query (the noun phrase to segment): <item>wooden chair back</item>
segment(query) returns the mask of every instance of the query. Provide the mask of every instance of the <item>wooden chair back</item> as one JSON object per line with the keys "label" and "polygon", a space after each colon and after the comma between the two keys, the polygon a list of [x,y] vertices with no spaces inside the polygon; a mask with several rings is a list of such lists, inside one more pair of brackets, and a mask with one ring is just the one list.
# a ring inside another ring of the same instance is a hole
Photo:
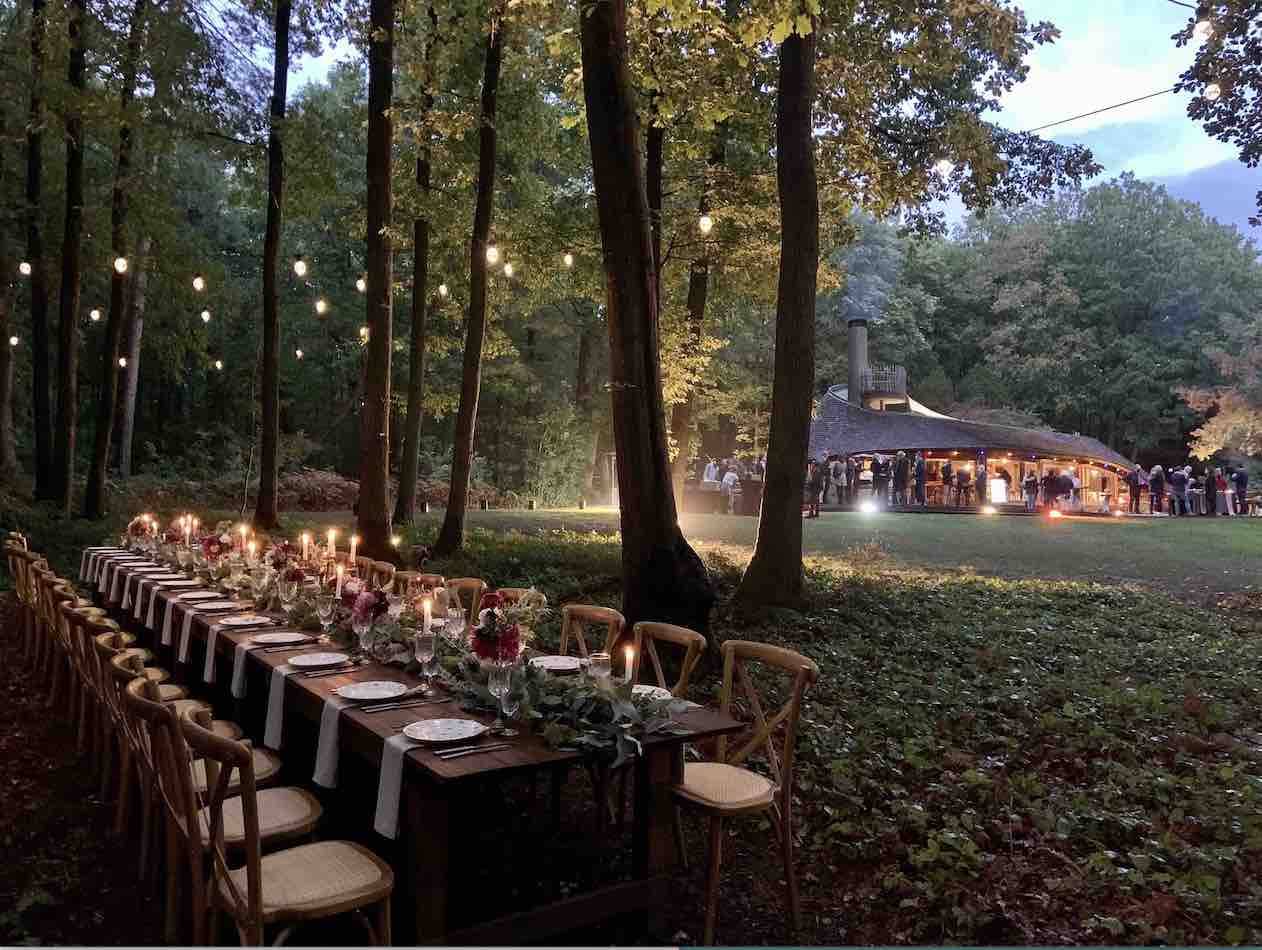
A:
{"label": "wooden chair back", "polygon": [[562,619],[559,649],[560,654],[568,656],[568,648],[571,637],[575,640],[580,656],[585,658],[590,654],[584,634],[584,629],[587,624],[605,627],[606,635],[599,649],[610,653],[614,646],[623,634],[626,624],[623,614],[616,609],[594,605],[569,604],[562,607]]}
{"label": "wooden chair back", "polygon": [[[656,681],[655,685],[670,690],[673,696],[680,697],[685,695],[693,670],[707,646],[706,638],[698,632],[684,627],[661,622],[642,621],[633,626],[633,681],[638,683],[645,656],[649,659]],[[659,643],[666,643],[684,650],[678,677],[673,685],[668,685],[658,649]]]}
{"label": "wooden chair back", "polygon": [[144,658],[141,654],[124,650],[110,659],[109,680],[106,693],[107,703],[112,703],[123,739],[137,758],[146,762],[150,761],[148,745],[124,698],[131,681],[144,679]]}
{"label": "wooden chair back", "polygon": [[445,581],[442,575],[415,571],[400,571],[396,570],[394,576],[394,592],[401,595],[407,594],[410,584],[420,588],[439,588],[444,586]]}
{"label": "wooden chair back", "polygon": [[149,761],[154,769],[154,778],[162,796],[168,813],[179,834],[187,843],[200,849],[200,835],[198,827],[198,806],[192,778],[192,757],[179,724],[175,706],[161,701],[157,683],[146,678],[136,678],[128,683],[123,692],[125,712],[143,738],[150,753]]}
{"label": "wooden chair back", "polygon": [[460,605],[466,609],[470,630],[476,623],[482,596],[487,588],[487,584],[480,578],[462,577],[447,580],[444,585],[450,596],[454,596]]}
{"label": "wooden chair back", "polygon": [[[735,737],[723,736],[717,740],[717,761],[737,766],[760,750],[765,756],[772,781],[776,783],[778,796],[791,795],[796,738],[802,699],[806,691],[818,678],[819,669],[815,661],[791,650],[760,642],[728,640],[721,646],[724,664],[720,707],[721,713],[749,721],[748,731]],[[777,711],[768,717],[749,669],[750,664],[774,668],[791,679],[787,698]],[[743,718],[733,707],[737,704],[749,715]],[[742,697],[738,699],[733,695],[738,686]],[[729,740],[736,747],[729,752]],[[781,736],[777,748],[777,731]]]}
{"label": "wooden chair back", "polygon": [[496,593],[498,593],[505,604],[516,604],[527,592],[529,588],[513,587],[502,587],[497,589]]}
{"label": "wooden chair back", "polygon": [[389,590],[392,586],[396,568],[393,563],[382,561],[373,561],[371,571],[371,585],[382,590]]}
{"label": "wooden chair back", "polygon": [[[203,760],[206,773],[205,807],[208,814],[208,837],[213,870],[211,887],[222,884],[221,891],[232,904],[230,911],[243,933],[261,935],[263,922],[261,876],[261,852],[256,783],[251,750],[247,743],[222,737],[212,731],[209,711],[194,709],[179,721],[183,736],[193,756]],[[240,796],[244,834],[241,848],[246,870],[246,890],[243,894],[231,876],[223,834],[223,803],[235,794]],[[234,769],[239,775],[239,785],[229,794]]]}

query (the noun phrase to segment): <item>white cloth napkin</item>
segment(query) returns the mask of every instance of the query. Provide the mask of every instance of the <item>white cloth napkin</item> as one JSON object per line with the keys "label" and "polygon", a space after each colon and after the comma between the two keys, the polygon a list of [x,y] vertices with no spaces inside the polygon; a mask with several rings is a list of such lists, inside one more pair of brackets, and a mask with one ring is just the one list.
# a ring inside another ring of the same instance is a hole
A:
{"label": "white cloth napkin", "polygon": [[279,750],[281,746],[283,721],[283,707],[286,678],[296,672],[295,668],[286,663],[273,668],[270,683],[264,739],[265,746],[274,750]]}
{"label": "white cloth napkin", "polygon": [[159,589],[156,585],[151,595],[145,625],[150,630],[155,630],[156,608],[159,601]]}
{"label": "white cloth napkin", "polygon": [[374,828],[382,836],[393,839],[397,836],[403,762],[406,752],[420,745],[400,733],[386,740],[383,749],[379,775],[379,783]]}
{"label": "white cloth napkin", "polygon": [[240,699],[246,695],[246,656],[252,644],[244,641],[236,644],[234,651],[233,669],[230,690],[232,697]]}
{"label": "white cloth napkin", "polygon": [[206,644],[206,652],[203,673],[204,682],[210,684],[214,682],[216,669],[215,658],[215,648],[220,625],[212,623],[209,628]]}
{"label": "white cloth napkin", "polygon": [[194,612],[190,609],[186,608],[183,622],[181,630],[181,635],[178,653],[178,659],[180,663],[188,663],[189,644],[191,632],[191,627],[194,616]]}
{"label": "white cloth napkin", "polygon": [[106,577],[110,563],[108,560],[100,565],[100,568],[98,582],[98,592],[105,594],[107,591]]}
{"label": "white cloth napkin", "polygon": [[339,726],[342,710],[348,706],[351,702],[335,695],[330,695],[326,700],[322,712],[313,780],[317,784],[326,788],[336,788],[337,782],[339,751]]}
{"label": "white cloth napkin", "polygon": [[172,627],[174,616],[176,612],[176,604],[173,602],[168,605],[163,623],[161,635],[161,641],[164,646],[169,646],[172,641]]}
{"label": "white cloth napkin", "polygon": [[121,593],[119,589],[124,577],[123,573],[116,564],[113,573],[113,579],[110,585],[110,592],[107,600],[112,603],[120,601]]}

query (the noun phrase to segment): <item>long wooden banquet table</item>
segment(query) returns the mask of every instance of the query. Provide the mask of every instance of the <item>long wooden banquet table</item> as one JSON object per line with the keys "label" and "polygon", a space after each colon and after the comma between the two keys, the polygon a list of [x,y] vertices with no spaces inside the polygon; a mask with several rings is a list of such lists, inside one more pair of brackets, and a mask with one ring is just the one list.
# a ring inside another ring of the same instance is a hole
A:
{"label": "long wooden banquet table", "polygon": [[[684,744],[736,731],[741,724],[711,708],[697,707],[675,714],[680,730],[645,737],[635,763],[629,875],[584,893],[488,919],[476,896],[461,893],[453,872],[464,843],[461,830],[470,819],[464,806],[478,784],[565,771],[586,761],[579,752],[556,750],[523,727],[507,749],[445,760],[418,746],[404,751],[395,840],[373,832],[374,809],[341,808],[336,816],[339,831],[348,831],[375,848],[396,867],[395,939],[402,942],[492,945],[530,941],[592,925],[617,915],[638,915],[650,927],[668,899],[668,873],[677,861],[672,822],[674,805],[671,788],[682,776]],[[261,721],[276,669],[301,650],[325,649],[314,643],[286,652],[248,646],[260,629],[216,629],[213,663],[204,655],[213,619],[176,597],[189,589],[164,589],[142,577],[157,565],[121,564],[138,556],[113,549],[91,549],[85,552],[80,572],[111,612],[127,624],[194,695],[227,709],[247,728]],[[462,716],[488,722],[491,717],[463,711],[455,699],[446,703],[367,713],[348,703],[332,715],[337,719],[337,803],[376,797],[378,777],[388,741],[418,719]],[[343,674],[282,677],[285,781],[311,784],[322,717],[339,687],[355,681],[387,679],[414,685],[420,680],[397,667],[368,663]],[[243,698],[229,695],[238,645],[244,652]],[[185,614],[191,611],[185,660],[179,661]],[[255,740],[263,739],[263,729],[249,729]]]}

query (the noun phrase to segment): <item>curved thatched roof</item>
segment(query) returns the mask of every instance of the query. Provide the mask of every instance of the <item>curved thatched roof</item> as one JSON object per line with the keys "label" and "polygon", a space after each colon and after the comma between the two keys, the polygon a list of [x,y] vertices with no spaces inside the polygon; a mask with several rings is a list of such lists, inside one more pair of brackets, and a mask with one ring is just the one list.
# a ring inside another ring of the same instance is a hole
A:
{"label": "curved thatched roof", "polygon": [[830,453],[861,454],[874,452],[891,453],[900,450],[988,450],[992,458],[1004,453],[1038,458],[1081,459],[1115,467],[1130,467],[1132,463],[1097,439],[1047,430],[1039,430],[966,421],[936,414],[922,414],[913,399],[911,412],[875,411],[851,405],[846,399],[846,386],[834,386],[827,392],[811,425],[809,449],[811,457],[822,457]]}

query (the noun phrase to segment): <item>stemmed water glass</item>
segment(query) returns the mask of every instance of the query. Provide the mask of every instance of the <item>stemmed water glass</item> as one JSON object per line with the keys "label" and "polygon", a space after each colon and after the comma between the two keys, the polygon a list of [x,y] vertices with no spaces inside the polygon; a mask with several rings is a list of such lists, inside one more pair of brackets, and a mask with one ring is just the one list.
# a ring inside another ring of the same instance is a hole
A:
{"label": "stemmed water glass", "polygon": [[296,580],[291,580],[287,579],[282,576],[278,582],[278,591],[281,604],[287,618],[289,618],[298,596],[299,582]]}
{"label": "stemmed water glass", "polygon": [[590,655],[589,662],[589,674],[594,678],[600,680],[607,680],[611,675],[612,670],[610,654],[606,652],[595,652]]}
{"label": "stemmed water glass", "polygon": [[464,608],[455,603],[448,607],[445,629],[445,634],[451,643],[459,643],[465,631],[466,625],[466,617]]}
{"label": "stemmed water glass", "polygon": [[511,737],[518,735],[518,731],[507,724],[506,719],[510,721],[516,713],[520,704],[520,693],[515,689],[514,674],[515,666],[512,662],[499,661],[491,670],[488,683],[488,690],[497,700],[497,717],[491,729],[493,735]]}
{"label": "stemmed water glass", "polygon": [[367,656],[369,652],[368,645],[368,637],[372,629],[373,624],[371,616],[361,616],[356,613],[352,615],[352,629],[358,639],[361,653]]}
{"label": "stemmed water glass", "polygon": [[434,691],[430,684],[432,676],[432,666],[435,656],[435,636],[432,628],[428,630],[423,630],[415,634],[413,639],[414,657],[419,665],[422,684],[419,691],[421,695],[432,695]]}
{"label": "stemmed water glass", "polygon": [[329,631],[332,625],[334,613],[335,598],[332,592],[322,591],[316,595],[316,611],[321,627],[321,642],[327,643],[329,639]]}

